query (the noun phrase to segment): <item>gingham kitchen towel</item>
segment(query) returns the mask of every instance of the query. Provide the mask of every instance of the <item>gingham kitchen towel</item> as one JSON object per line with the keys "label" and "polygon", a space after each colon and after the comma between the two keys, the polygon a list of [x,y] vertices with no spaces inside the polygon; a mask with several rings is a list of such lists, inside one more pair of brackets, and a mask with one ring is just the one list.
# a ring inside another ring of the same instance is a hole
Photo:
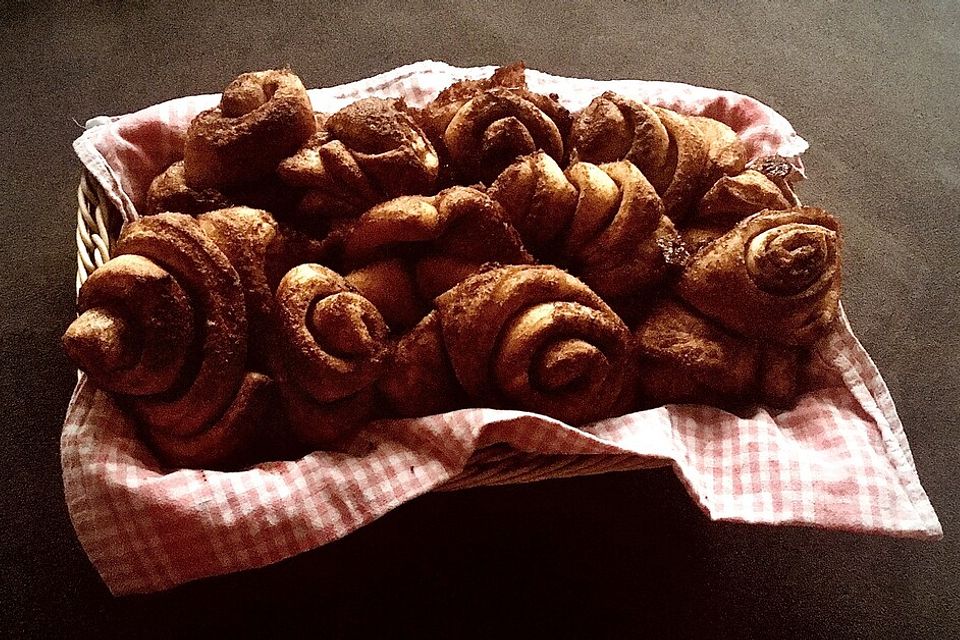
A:
{"label": "gingham kitchen towel", "polygon": [[[66,501],[80,542],[113,594],[157,591],[204,577],[267,565],[342,537],[422,493],[671,464],[693,498],[712,519],[756,523],[782,523],[922,538],[941,538],[942,528],[918,478],[903,427],[878,371],[841,316],[832,333],[817,343],[811,365],[812,389],[790,410],[773,414],[762,408],[745,418],[704,406],[672,405],[599,422],[579,431],[550,418],[516,411],[469,409],[416,420],[379,421],[355,436],[346,453],[316,452],[298,460],[266,463],[237,473],[163,469],[137,438],[133,423],[107,396],[81,376],[67,412],[61,444]],[[77,154],[127,220],[134,218],[151,179],[179,156],[187,124],[196,113],[217,103],[218,95],[178,99],[109,121],[86,132],[75,144]],[[686,113],[706,114],[731,124],[755,157],[774,154],[790,157],[797,167],[806,144],[780,115],[753,99],[733,93],[671,83],[566,79],[528,70],[532,90],[557,94],[566,107],[576,111],[606,89]],[[349,85],[310,91],[315,109],[330,112],[362,96],[403,96],[411,106],[420,106],[456,79],[488,77],[493,67],[461,69],[428,60]]]}

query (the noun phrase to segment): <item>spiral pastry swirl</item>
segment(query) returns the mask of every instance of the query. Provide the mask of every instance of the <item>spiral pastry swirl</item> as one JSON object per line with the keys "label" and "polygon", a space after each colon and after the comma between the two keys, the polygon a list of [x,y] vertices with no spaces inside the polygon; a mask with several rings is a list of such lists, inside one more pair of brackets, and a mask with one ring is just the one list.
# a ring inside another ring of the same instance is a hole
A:
{"label": "spiral pastry swirl", "polygon": [[278,174],[288,185],[309,189],[298,207],[298,216],[328,218],[354,216],[380,202],[402,195],[431,193],[438,175],[439,157],[430,142],[408,113],[402,99],[365,98],[351,104],[326,118],[321,129],[297,153],[280,164]]}
{"label": "spiral pastry swirl", "polygon": [[542,150],[556,160],[564,161],[564,140],[556,123],[532,101],[510,90],[497,88],[489,90],[469,101],[458,110],[444,133],[444,140],[452,162],[463,180],[491,180],[518,157]]}
{"label": "spiral pastry swirl", "polygon": [[334,271],[317,264],[304,264],[293,268],[283,277],[276,290],[277,318],[284,362],[284,373],[281,379],[281,393],[288,411],[288,418],[300,440],[319,447],[331,443],[372,413],[374,384],[383,373],[389,361],[388,327],[374,305],[350,286],[348,282]]}
{"label": "spiral pastry swirl", "polygon": [[68,355],[99,386],[118,395],[143,425],[148,440],[167,463],[180,466],[230,464],[253,442],[256,426],[270,402],[273,382],[266,376],[245,372],[248,324],[244,295],[239,276],[225,256],[194,219],[181,214],[164,213],[129,224],[117,242],[116,257],[94,273],[82,287],[78,299],[79,317],[68,329],[63,340]]}
{"label": "spiral pastry swirl", "polygon": [[667,109],[646,106],[613,93],[607,92],[596,98],[574,119],[569,141],[573,158],[597,164],[627,159],[637,166],[662,197],[667,216],[676,223],[685,219],[703,181],[703,176],[709,169],[710,147],[699,127],[683,116]]}
{"label": "spiral pastry swirl", "polygon": [[666,216],[661,199],[637,167],[625,160],[598,166],[587,162],[577,162],[564,173],[552,158],[543,151],[520,159],[502,173],[489,190],[491,197],[501,203],[513,225],[518,229],[524,242],[540,259],[568,267],[592,289],[608,300],[634,295],[662,281],[671,265],[681,263],[686,257],[673,224]]}
{"label": "spiral pastry swirl", "polygon": [[539,94],[527,89],[524,63],[515,63],[497,69],[490,78],[460,81],[443,90],[438,97],[414,115],[440,154],[444,184],[454,181],[464,185],[479,180],[488,184],[517,157],[543,149],[561,163],[566,159],[565,141],[569,132],[571,122],[570,113],[557,101],[557,96]]}
{"label": "spiral pastry swirl", "polygon": [[514,265],[492,269],[475,275],[439,297],[435,302],[445,350],[457,379],[470,399],[497,407],[510,407],[541,413],[575,425],[608,417],[622,394],[629,332],[620,318],[585,284],[554,266]]}
{"label": "spiral pastry swirl", "polygon": [[484,193],[467,187],[452,187],[432,197],[416,196],[401,197],[374,207],[359,218],[344,239],[343,256],[346,279],[375,304],[394,331],[403,331],[413,326],[429,312],[431,300],[475,272],[485,263],[524,264],[532,261],[515,230],[508,223],[501,207]]}
{"label": "spiral pastry swirl", "polygon": [[188,128],[184,151],[184,174],[187,184],[194,189],[223,189],[257,181],[273,175],[280,161],[294,153],[316,130],[316,121],[309,97],[300,79],[288,70],[271,70],[242,74],[225,88],[219,106],[196,115]]}
{"label": "spiral pastry swirl", "polygon": [[778,211],[764,211],[743,220],[730,231],[701,249],[687,267],[678,284],[678,292],[686,302],[729,329],[746,336],[786,344],[807,344],[821,335],[837,315],[841,281],[841,241],[838,222],[825,211],[807,207]]}

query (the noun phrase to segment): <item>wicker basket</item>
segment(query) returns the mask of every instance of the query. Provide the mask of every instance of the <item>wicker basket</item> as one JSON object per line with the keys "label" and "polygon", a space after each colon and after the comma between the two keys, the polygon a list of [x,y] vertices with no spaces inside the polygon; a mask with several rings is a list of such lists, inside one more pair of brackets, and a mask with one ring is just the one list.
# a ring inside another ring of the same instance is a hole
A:
{"label": "wicker basket", "polygon": [[[441,486],[439,490],[455,490],[478,486],[525,483],[549,479],[663,467],[666,463],[630,455],[616,456],[547,455],[519,452],[502,445],[492,445],[476,451],[462,473]],[[110,259],[112,249],[122,227],[122,215],[111,203],[94,177],[84,168],[78,185],[77,242],[77,270],[76,283],[77,291],[92,273]]]}

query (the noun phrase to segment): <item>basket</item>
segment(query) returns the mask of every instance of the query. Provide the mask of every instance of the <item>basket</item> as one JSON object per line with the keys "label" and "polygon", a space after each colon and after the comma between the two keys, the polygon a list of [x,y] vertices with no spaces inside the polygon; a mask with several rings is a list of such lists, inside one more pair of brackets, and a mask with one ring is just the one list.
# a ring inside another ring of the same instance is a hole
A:
{"label": "basket", "polygon": [[[671,466],[694,502],[712,519],[745,523],[788,524],[931,539],[942,537],[942,529],[917,476],[903,427],[880,374],[853,334],[841,310],[836,329],[817,345],[817,363],[836,375],[829,386],[805,394],[792,409],[773,414],[760,410],[748,420],[704,405],[669,405],[574,429],[534,414],[474,408],[420,419],[415,430],[403,421],[389,421],[360,433],[371,449],[355,455],[317,451],[294,461],[277,461],[230,473],[161,468],[143,444],[130,417],[82,375],[69,406],[61,438],[61,457],[67,508],[84,550],[114,595],[163,590],[196,579],[268,565],[337,540],[423,493]],[[78,189],[77,240],[77,288],[108,259],[124,222],[133,219],[151,178],[175,160],[188,119],[219,100],[212,94],[175,99],[126,116],[94,119],[73,146],[84,166]],[[654,81],[563,78],[528,69],[527,78],[539,93],[560,93],[575,110],[607,90],[683,112],[727,116],[754,158],[779,155],[801,170],[800,155],[807,146],[785,118],[753,98],[725,91]],[[349,84],[309,91],[318,110],[332,112],[361,97],[403,95],[411,107],[421,105],[455,80],[489,78],[493,67],[460,68],[425,60]],[[156,122],[171,127],[157,133]]]}

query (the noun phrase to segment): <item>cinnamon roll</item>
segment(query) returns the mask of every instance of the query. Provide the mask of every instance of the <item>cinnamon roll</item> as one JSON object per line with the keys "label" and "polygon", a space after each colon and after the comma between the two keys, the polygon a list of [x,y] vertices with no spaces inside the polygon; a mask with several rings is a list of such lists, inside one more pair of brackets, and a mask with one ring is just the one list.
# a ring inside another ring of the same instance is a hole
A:
{"label": "cinnamon roll", "polygon": [[196,216],[201,213],[231,206],[231,202],[226,195],[216,189],[210,188],[195,189],[187,185],[184,174],[184,164],[182,160],[172,164],[151,182],[146,197],[144,215],[153,215],[165,212],[177,212]]}
{"label": "cinnamon roll", "polygon": [[634,332],[638,388],[642,406],[657,406],[672,403],[697,403],[729,408],[739,408],[757,402],[776,407],[786,406],[794,401],[801,388],[805,363],[802,350],[748,339],[725,330],[714,322],[678,301],[668,298],[659,301]]}
{"label": "cinnamon roll", "polygon": [[522,158],[506,169],[489,189],[490,196],[502,204],[511,222],[519,231],[524,242],[542,260],[565,266],[607,301],[641,293],[662,282],[671,267],[682,265],[686,255],[673,224],[666,216],[661,198],[636,166],[626,160],[597,166],[587,162],[577,162],[564,173],[548,154],[540,152]]}
{"label": "cinnamon roll", "polygon": [[[627,159],[638,167],[662,197],[667,215],[675,223],[685,219],[710,167],[710,147],[700,129],[687,118],[667,109],[649,106],[630,100],[611,92],[606,92],[592,101],[574,120],[570,138],[571,153],[575,159],[596,164]],[[721,141],[715,154],[718,159],[723,158],[725,145]]]}
{"label": "cinnamon roll", "polygon": [[184,174],[187,184],[194,189],[223,189],[257,181],[272,175],[280,161],[294,153],[316,130],[316,121],[309,97],[300,79],[289,70],[271,70],[242,74],[225,88],[218,106],[197,115],[188,128],[184,152]]}
{"label": "cinnamon roll", "polygon": [[271,378],[246,371],[248,323],[243,288],[238,274],[223,253],[193,218],[180,214],[166,213],[144,218],[127,226],[116,244],[116,257],[94,272],[82,286],[78,298],[79,316],[64,334],[64,346],[71,359],[100,387],[117,395],[142,424],[147,439],[167,465],[214,467],[236,465],[247,459],[257,441],[262,422],[274,397]]}
{"label": "cinnamon roll", "polygon": [[432,145],[408,113],[402,99],[365,98],[351,104],[328,117],[323,126],[296,154],[280,163],[278,173],[287,184],[308,189],[298,208],[298,218],[353,217],[377,203],[402,195],[427,194],[433,191],[439,167],[439,159]]}
{"label": "cinnamon roll", "polygon": [[418,119],[452,168],[452,172],[462,185],[480,181],[488,184],[517,157],[542,150],[561,163],[566,159],[565,139],[570,128],[570,114],[555,97],[534,93],[527,88],[522,62],[499,69],[490,80],[460,82],[448,88],[418,114]]}
{"label": "cinnamon roll", "polygon": [[300,441],[315,447],[330,446],[370,417],[374,410],[374,385],[389,363],[390,348],[387,325],[374,305],[354,289],[336,272],[317,264],[304,264],[294,268],[283,277],[276,291],[277,317],[283,360],[283,373],[280,379],[282,397],[288,420]]}
{"label": "cinnamon roll", "polygon": [[394,330],[403,331],[411,327],[426,315],[434,298],[476,271],[487,262],[511,264],[529,263],[533,260],[525,250],[518,234],[507,222],[501,206],[481,192],[467,187],[452,187],[432,197],[404,196],[376,206],[361,216],[347,233],[343,242],[343,270],[348,281],[374,303]]}
{"label": "cinnamon roll", "polygon": [[585,284],[560,269],[550,266],[512,265],[478,273],[437,298],[435,304],[445,350],[457,380],[471,400],[486,406],[520,409],[545,414],[576,426],[610,416],[624,389],[629,331],[620,318]]}
{"label": "cinnamon roll", "polygon": [[841,240],[839,224],[832,216],[819,209],[803,207],[779,211],[764,211],[742,220],[733,229],[701,249],[688,265],[678,284],[678,292],[687,303],[725,327],[745,336],[769,340],[776,343],[800,345],[810,343],[826,331],[837,315],[841,281]]}

